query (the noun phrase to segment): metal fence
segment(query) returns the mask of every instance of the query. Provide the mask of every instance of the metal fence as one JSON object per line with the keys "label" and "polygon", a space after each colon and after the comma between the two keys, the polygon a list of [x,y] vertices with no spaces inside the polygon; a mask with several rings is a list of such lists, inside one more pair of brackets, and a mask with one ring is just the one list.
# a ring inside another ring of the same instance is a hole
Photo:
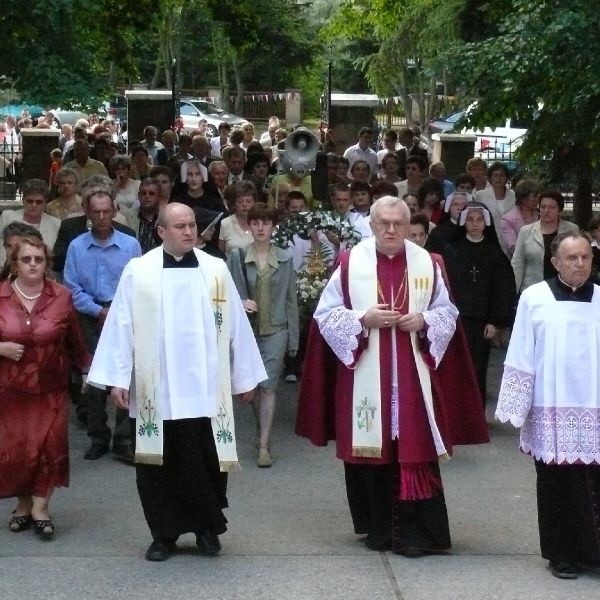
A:
{"label": "metal fence", "polygon": [[392,103],[388,103],[387,105],[381,107],[377,110],[375,115],[380,128],[385,129],[397,128],[406,126],[407,122],[406,118],[404,115],[401,105]]}

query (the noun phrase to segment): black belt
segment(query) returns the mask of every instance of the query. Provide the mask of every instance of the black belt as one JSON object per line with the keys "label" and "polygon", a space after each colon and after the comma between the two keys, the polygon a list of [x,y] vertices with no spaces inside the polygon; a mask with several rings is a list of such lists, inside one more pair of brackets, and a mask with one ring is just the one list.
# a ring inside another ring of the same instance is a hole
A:
{"label": "black belt", "polygon": [[112,302],[112,300],[108,301],[104,301],[94,300],[94,302],[104,308],[108,308],[111,306]]}

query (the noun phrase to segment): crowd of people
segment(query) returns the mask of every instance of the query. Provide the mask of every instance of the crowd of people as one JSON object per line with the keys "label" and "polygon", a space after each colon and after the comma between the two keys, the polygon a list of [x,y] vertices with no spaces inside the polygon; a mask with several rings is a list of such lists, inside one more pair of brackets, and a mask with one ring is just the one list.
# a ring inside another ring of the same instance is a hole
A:
{"label": "crowd of people", "polygon": [[[215,138],[206,137],[206,122],[190,133],[174,128],[161,133],[150,124],[124,151],[113,120],[91,119],[63,129],[47,178],[22,182],[23,209],[4,211],[0,217],[3,235],[0,334],[0,498],[18,498],[9,526],[14,533],[32,528],[46,540],[55,533],[48,506],[54,488],[69,485],[68,427],[69,397],[91,441],[83,457],[93,462],[108,454],[135,467],[138,490],[153,540],[146,553],[147,560],[166,560],[174,550],[178,536],[193,531],[201,553],[212,556],[221,550],[218,536],[226,530],[226,473],[238,469],[232,396],[250,404],[256,418],[256,464],[260,469],[273,466],[271,439],[279,381],[296,382],[303,369],[312,376],[301,380],[297,432],[320,446],[335,438],[338,457],[344,462],[348,500],[356,534],[366,534],[366,547],[411,556],[448,551],[452,545],[438,462],[449,458],[455,445],[488,442],[485,414],[487,369],[492,341],[506,340],[516,316],[519,343],[511,339],[497,416],[516,425],[529,424],[520,446],[536,458],[542,550],[557,577],[575,577],[579,563],[598,566],[600,559],[586,539],[584,551],[546,539],[553,515],[565,516],[564,494],[574,494],[583,517],[565,520],[564,540],[599,515],[589,499],[600,487],[595,453],[539,451],[544,408],[600,407],[596,392],[582,388],[580,402],[564,397],[573,383],[567,374],[552,378],[546,365],[541,392],[533,374],[542,368],[533,339],[555,345],[547,352],[556,357],[566,327],[583,336],[577,315],[581,302],[595,306],[600,223],[592,221],[588,238],[563,216],[564,197],[527,176],[510,184],[506,165],[470,158],[463,173],[449,180],[443,162],[429,164],[429,153],[414,130],[386,131],[381,151],[373,149],[373,131],[365,126],[344,154],[326,153],[323,173],[302,175],[277,168],[288,133],[274,116],[259,141],[250,122],[235,130],[223,122]],[[300,319],[296,274],[310,267],[308,256],[317,248],[326,259],[331,275],[310,322]],[[275,246],[273,233],[307,211],[326,212],[352,232],[352,238],[324,227],[291,237],[286,249]],[[555,301],[578,302],[561,329]],[[108,423],[107,397],[117,405],[114,427]],[[528,319],[549,319],[546,334]],[[555,420],[553,432],[559,437],[567,425]],[[567,465],[582,467],[573,475],[563,475]],[[570,434],[578,445],[582,434],[577,427]],[[568,477],[580,479],[571,491]],[[599,320],[585,308],[586,320]],[[312,178],[327,182],[320,190]]]}

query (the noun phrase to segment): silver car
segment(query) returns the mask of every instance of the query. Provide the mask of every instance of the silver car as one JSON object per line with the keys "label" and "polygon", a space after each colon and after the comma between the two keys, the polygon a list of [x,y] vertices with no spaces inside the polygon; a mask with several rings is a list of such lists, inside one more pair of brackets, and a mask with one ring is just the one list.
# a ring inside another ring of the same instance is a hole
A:
{"label": "silver car", "polygon": [[208,101],[198,98],[182,98],[180,101],[180,114],[183,121],[183,128],[187,131],[191,131],[198,128],[200,119],[206,119],[207,123],[207,136],[210,137],[218,135],[218,127],[220,123],[225,122],[229,123],[232,127],[239,126],[246,121],[241,117],[228,113]]}

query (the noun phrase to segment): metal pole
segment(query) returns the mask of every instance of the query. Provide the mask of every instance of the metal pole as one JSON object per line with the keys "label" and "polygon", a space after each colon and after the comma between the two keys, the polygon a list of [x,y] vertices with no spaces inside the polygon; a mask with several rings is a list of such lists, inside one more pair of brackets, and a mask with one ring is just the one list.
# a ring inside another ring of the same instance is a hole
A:
{"label": "metal pole", "polygon": [[174,57],[171,64],[172,104],[172,118],[171,120],[173,125],[175,124],[175,120],[178,115],[179,111],[179,99],[177,93],[176,68],[177,61]]}
{"label": "metal pole", "polygon": [[328,65],[327,91],[327,124],[328,130],[332,130],[331,115],[331,107],[332,73],[332,62],[333,61],[329,60]]}

